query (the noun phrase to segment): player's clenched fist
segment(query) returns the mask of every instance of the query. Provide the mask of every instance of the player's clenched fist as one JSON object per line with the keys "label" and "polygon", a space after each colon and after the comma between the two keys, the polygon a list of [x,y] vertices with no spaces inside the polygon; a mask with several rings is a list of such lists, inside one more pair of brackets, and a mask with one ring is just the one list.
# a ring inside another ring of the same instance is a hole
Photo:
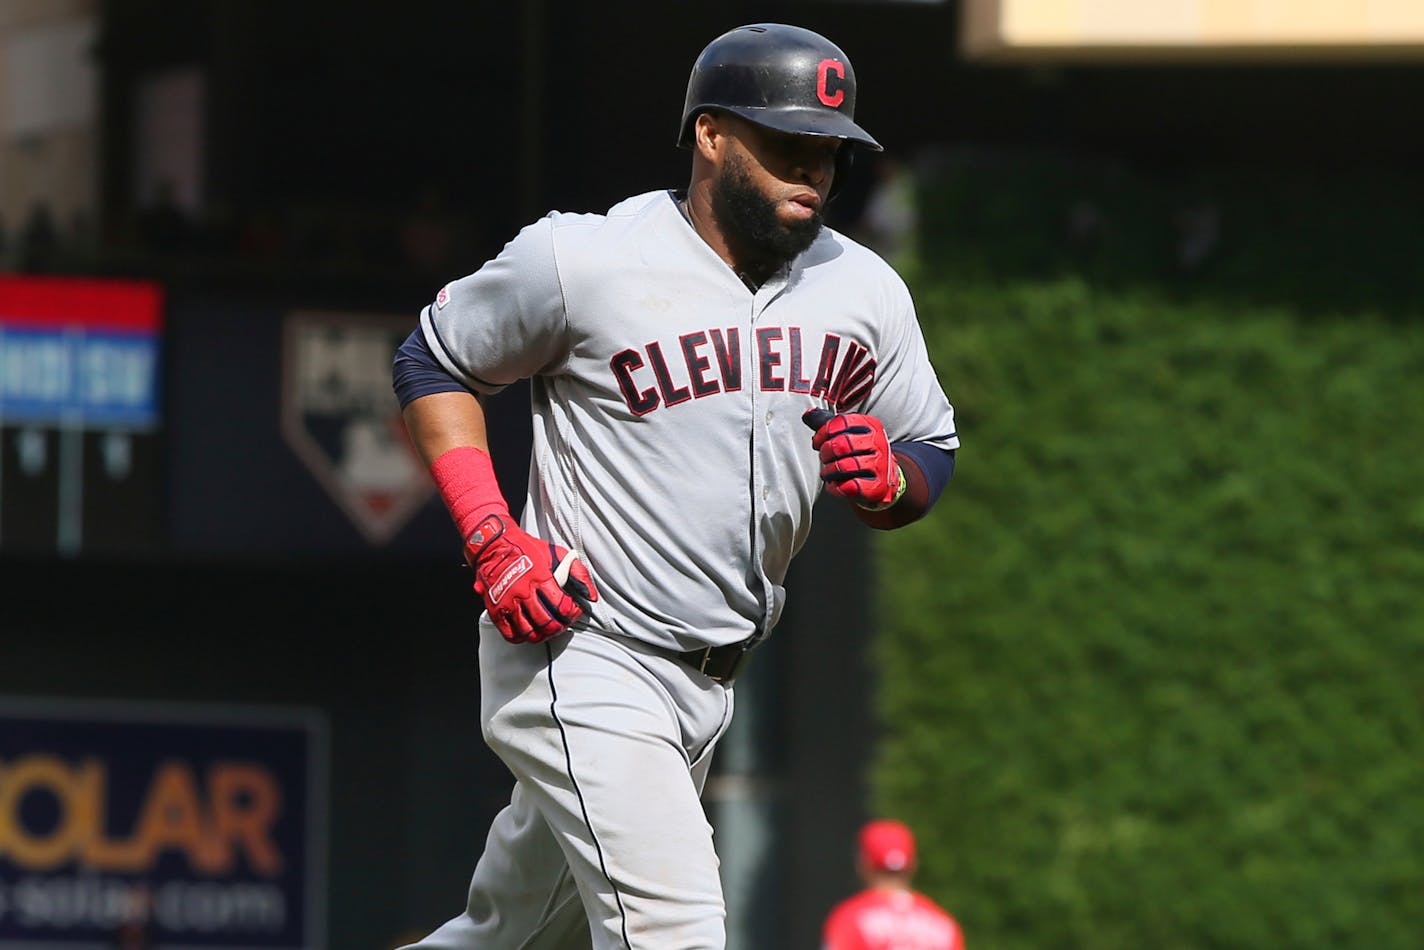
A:
{"label": "player's clenched fist", "polygon": [[873,416],[856,413],[833,414],[823,409],[812,409],[803,414],[803,421],[815,431],[811,446],[818,450],[821,463],[820,475],[828,493],[846,498],[865,508],[882,509],[894,504],[905,491],[904,475],[893,453],[882,423]]}
{"label": "player's clenched fist", "polygon": [[542,642],[563,632],[584,613],[572,594],[591,602],[599,599],[590,576],[575,554],[558,545],[537,538],[522,530],[509,516],[496,512],[482,518],[465,542],[465,557],[475,573],[474,589],[482,597],[490,618],[504,638],[512,642]]}

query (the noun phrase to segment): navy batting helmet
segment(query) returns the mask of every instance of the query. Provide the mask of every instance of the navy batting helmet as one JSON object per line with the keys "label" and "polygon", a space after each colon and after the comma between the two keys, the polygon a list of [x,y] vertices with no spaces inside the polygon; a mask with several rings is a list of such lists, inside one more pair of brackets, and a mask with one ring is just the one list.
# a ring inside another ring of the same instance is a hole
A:
{"label": "navy batting helmet", "polygon": [[[833,137],[880,152],[880,144],[854,121],[856,82],[851,62],[835,44],[811,30],[782,24],[764,23],[739,27],[716,38],[704,49],[693,66],[686,95],[678,144],[684,148],[693,145],[693,121],[699,113],[713,109],[727,111],[758,125],[788,133]],[[847,162],[852,149],[841,148]]]}

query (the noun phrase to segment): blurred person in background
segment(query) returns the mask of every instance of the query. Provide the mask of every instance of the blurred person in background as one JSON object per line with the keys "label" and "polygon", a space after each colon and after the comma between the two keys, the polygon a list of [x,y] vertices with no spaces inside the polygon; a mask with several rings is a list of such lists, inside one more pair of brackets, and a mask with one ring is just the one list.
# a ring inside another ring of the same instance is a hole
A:
{"label": "blurred person in background", "polygon": [[440,187],[428,185],[422,188],[402,221],[399,236],[405,264],[425,276],[448,274],[455,263],[458,244],[458,223],[448,209],[448,200]]}
{"label": "blurred person in background", "polygon": [[912,889],[912,880],[917,869],[916,842],[907,824],[892,820],[875,820],[865,825],[859,833],[856,869],[866,888],[837,905],[828,916],[823,929],[822,950],[965,950],[959,923],[929,897]]}
{"label": "blurred person in background", "polygon": [[874,178],[858,221],[850,233],[859,241],[888,259],[895,259],[912,248],[918,222],[916,183],[913,170],[892,157],[878,154],[872,168]]}
{"label": "blurred person in background", "polygon": [[192,250],[195,236],[195,224],[178,201],[177,188],[172,179],[163,178],[156,183],[151,200],[142,208],[138,220],[139,239],[145,250],[159,254],[173,254]]}
{"label": "blurred person in background", "polygon": [[61,239],[53,212],[48,202],[43,199],[33,203],[27,220],[19,239],[19,261],[18,270],[23,273],[42,274],[53,272],[59,259]]}

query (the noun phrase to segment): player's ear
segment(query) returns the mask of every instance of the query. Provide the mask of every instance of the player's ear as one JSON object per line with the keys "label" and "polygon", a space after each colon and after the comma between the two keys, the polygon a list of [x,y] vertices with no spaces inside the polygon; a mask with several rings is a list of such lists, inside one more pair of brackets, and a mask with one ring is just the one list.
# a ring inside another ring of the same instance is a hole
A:
{"label": "player's ear", "polygon": [[697,115],[694,121],[694,148],[704,159],[715,162],[724,146],[725,136],[722,117],[713,111],[705,111]]}

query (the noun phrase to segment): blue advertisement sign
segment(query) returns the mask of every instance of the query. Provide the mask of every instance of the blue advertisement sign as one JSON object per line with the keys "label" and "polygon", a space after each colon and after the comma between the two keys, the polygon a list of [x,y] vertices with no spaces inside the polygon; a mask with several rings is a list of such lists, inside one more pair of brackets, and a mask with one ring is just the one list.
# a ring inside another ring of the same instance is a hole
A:
{"label": "blue advertisement sign", "polygon": [[0,322],[0,413],[7,422],[51,425],[82,424],[87,427],[123,427],[142,430],[155,429],[158,423],[158,336],[136,332],[105,332],[25,327],[8,329]]}
{"label": "blue advertisement sign", "polygon": [[0,700],[0,948],[112,948],[123,933],[141,933],[150,945],[176,950],[191,948],[319,950],[325,946],[326,727],[320,714],[304,710]]}

